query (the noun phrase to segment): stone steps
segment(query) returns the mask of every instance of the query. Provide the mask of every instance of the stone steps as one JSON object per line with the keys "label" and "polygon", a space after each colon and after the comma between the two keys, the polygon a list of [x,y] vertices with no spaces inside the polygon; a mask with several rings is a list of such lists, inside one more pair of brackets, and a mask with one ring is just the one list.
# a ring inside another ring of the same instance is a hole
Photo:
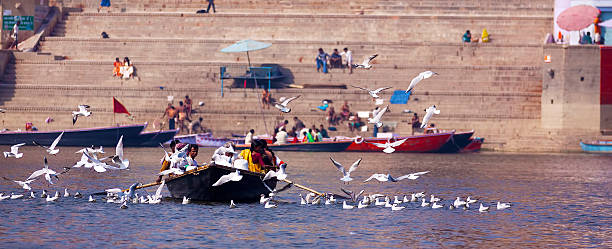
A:
{"label": "stone steps", "polygon": [[[335,47],[341,51],[343,47],[347,46],[353,49],[355,63],[360,62],[365,57],[375,53],[379,55],[374,62],[378,64],[395,65],[495,65],[538,65],[542,57],[542,49],[540,45],[509,44],[484,44],[442,43],[363,43],[339,42],[333,43],[321,41],[304,42],[300,41],[266,41],[274,44],[270,48],[250,53],[251,61],[267,61],[272,60],[276,63],[312,63],[318,47],[322,47],[330,54]],[[161,61],[165,60],[186,61],[200,61],[204,60],[232,62],[247,61],[246,53],[221,53],[221,49],[232,44],[235,41],[225,40],[178,39],[112,39],[52,37],[47,37],[40,45],[41,51],[64,56],[72,60],[100,60],[113,61],[119,55],[129,56],[132,61]]]}
{"label": "stone steps", "polygon": [[[391,41],[455,42],[459,41],[466,29],[473,30],[475,36],[484,28],[488,29],[492,43],[512,43],[539,44],[541,39],[551,30],[552,16],[540,17],[460,16],[411,15],[390,17],[386,16],[321,15],[279,14],[229,14],[201,15],[182,13],[69,13],[64,21],[55,27],[57,34],[68,33],[72,36],[96,38],[104,31],[114,38],[174,38],[178,37],[190,38],[213,37],[231,40],[239,40],[247,37],[257,40],[327,40],[331,39],[376,42],[381,37]],[[129,22],[133,25],[124,25]]]}
{"label": "stone steps", "polygon": [[[555,2],[551,0],[510,0],[500,4],[496,1],[487,0],[483,1],[471,0],[452,1],[410,0],[399,1],[395,0],[381,0],[377,1],[357,0],[339,0],[335,1],[305,0],[234,0],[216,2],[216,9],[218,13],[327,13],[374,14],[385,14],[389,15],[397,14],[432,13],[461,13],[466,14],[481,13],[504,15],[521,14],[542,15],[551,14]],[[161,12],[192,11],[207,8],[207,2],[202,0],[153,0],[139,1],[113,0],[110,12],[134,11]],[[87,11],[94,12],[99,5],[99,1],[89,0],[63,0],[64,6],[83,8]]]}

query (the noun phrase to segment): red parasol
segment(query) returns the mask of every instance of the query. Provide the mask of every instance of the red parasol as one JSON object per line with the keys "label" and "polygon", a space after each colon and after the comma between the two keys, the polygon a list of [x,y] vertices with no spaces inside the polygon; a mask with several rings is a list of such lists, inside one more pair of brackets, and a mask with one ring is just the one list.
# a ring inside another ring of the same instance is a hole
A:
{"label": "red parasol", "polygon": [[590,26],[599,15],[601,10],[589,5],[577,5],[569,8],[562,12],[557,18],[557,23],[559,27],[567,31],[577,31],[581,30]]}

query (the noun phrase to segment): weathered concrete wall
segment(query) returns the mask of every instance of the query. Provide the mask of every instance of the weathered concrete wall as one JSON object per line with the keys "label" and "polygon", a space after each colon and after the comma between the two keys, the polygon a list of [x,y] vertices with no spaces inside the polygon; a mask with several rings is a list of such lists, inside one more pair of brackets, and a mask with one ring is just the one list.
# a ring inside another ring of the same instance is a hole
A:
{"label": "weathered concrete wall", "polygon": [[550,56],[551,63],[544,62],[542,68],[543,72],[542,111],[542,127],[554,129],[575,129],[593,131],[600,131],[600,50],[598,46],[561,46],[553,45],[544,47],[544,56]]}
{"label": "weathered concrete wall", "polygon": [[6,67],[10,61],[13,56],[12,55],[12,51],[0,51],[0,75],[4,75],[4,74]]}

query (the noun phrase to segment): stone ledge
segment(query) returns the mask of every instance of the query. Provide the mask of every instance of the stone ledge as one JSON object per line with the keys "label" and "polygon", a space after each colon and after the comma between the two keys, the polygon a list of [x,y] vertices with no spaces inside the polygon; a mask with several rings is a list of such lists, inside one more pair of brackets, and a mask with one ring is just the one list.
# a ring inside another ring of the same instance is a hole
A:
{"label": "stone ledge", "polygon": [[[541,43],[476,43],[450,42],[385,42],[337,41],[299,40],[258,40],[263,42],[267,42],[275,44],[297,44],[295,45],[308,44],[346,46],[369,46],[373,45],[390,46],[452,46],[469,48],[488,47],[526,47],[539,48],[543,46]],[[101,42],[105,43],[122,42],[135,42],[158,43],[226,43],[230,45],[236,42],[236,40],[222,39],[207,39],[185,38],[116,38],[102,39],[98,37],[94,38],[72,37],[45,37],[43,41],[60,41],[83,42]]]}
{"label": "stone ledge", "polygon": [[474,18],[486,20],[553,20],[552,12],[550,16],[546,15],[510,15],[506,16],[494,15],[484,15],[468,14],[464,15],[450,14],[442,15],[420,14],[391,15],[371,14],[360,15],[358,14],[290,14],[284,13],[280,14],[240,13],[217,13],[213,15],[207,15],[197,14],[190,12],[134,12],[112,13],[78,12],[69,12],[65,16],[83,16],[87,17],[91,16],[106,17],[126,16],[163,17],[192,17],[213,18],[217,17],[221,18],[248,17],[256,18],[265,17],[294,19],[298,18],[305,19],[319,19],[323,18],[348,19],[352,18],[359,19],[421,19],[425,18],[430,19],[450,19],[454,20],[461,19],[474,19]]}

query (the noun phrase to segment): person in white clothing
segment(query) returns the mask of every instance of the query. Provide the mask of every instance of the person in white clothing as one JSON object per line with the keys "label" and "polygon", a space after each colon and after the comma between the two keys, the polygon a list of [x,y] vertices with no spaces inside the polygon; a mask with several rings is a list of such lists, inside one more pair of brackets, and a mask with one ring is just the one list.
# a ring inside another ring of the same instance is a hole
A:
{"label": "person in white clothing", "polygon": [[353,70],[352,63],[353,65],[352,51],[350,51],[346,46],[340,54],[341,55],[345,55],[346,57],[346,64],[349,69],[349,74],[352,74]]}
{"label": "person in white clothing", "polygon": [[18,50],[18,35],[20,22],[19,20],[14,24],[12,34],[13,42],[9,48],[10,49],[14,47],[15,47],[15,50]]}
{"label": "person in white clothing", "polygon": [[247,135],[246,134],[245,140],[245,144],[247,144],[247,145],[252,143],[253,139],[254,131],[254,129],[251,129]]}
{"label": "person in white clothing", "polygon": [[287,142],[288,135],[284,127],[280,129],[280,130],[276,135],[276,142],[273,144],[286,144]]}

